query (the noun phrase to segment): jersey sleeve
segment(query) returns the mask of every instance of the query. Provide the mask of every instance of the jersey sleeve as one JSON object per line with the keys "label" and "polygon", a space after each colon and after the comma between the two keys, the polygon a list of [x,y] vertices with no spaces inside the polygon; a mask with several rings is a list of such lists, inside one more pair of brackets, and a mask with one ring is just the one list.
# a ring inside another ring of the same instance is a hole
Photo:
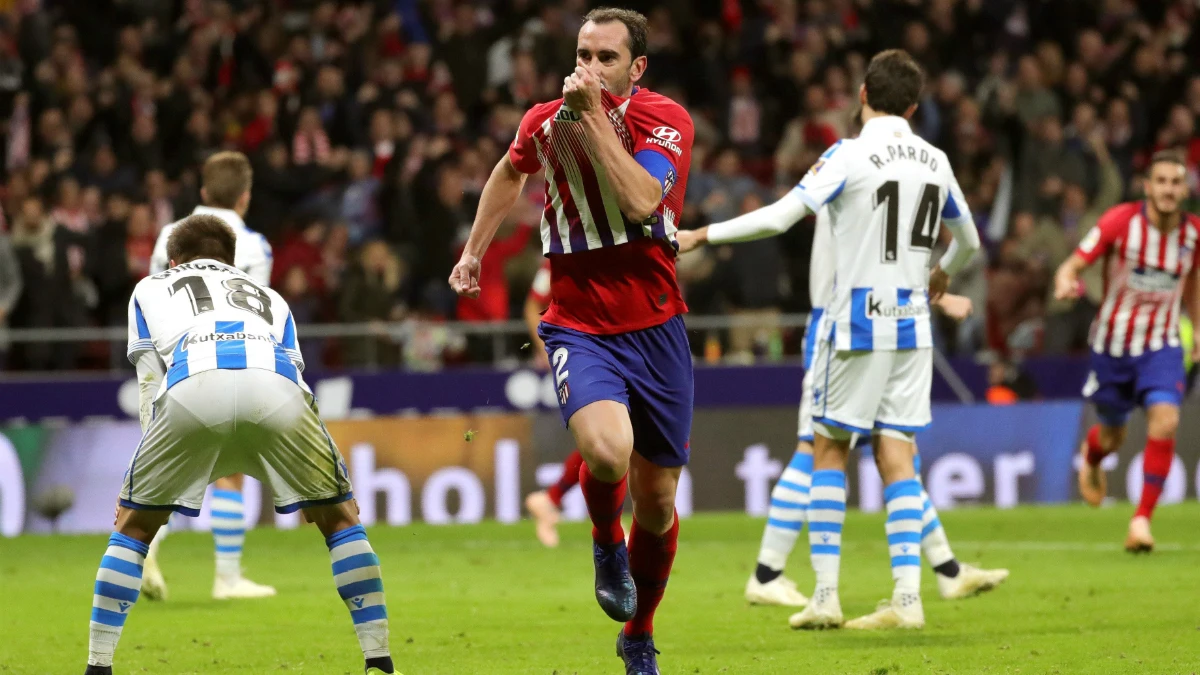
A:
{"label": "jersey sleeve", "polygon": [[1119,209],[1111,209],[1102,216],[1094,227],[1084,236],[1075,252],[1089,264],[1093,263],[1106,252],[1121,235],[1127,227],[1128,220]]}
{"label": "jersey sleeve", "polygon": [[273,263],[273,250],[269,242],[264,235],[256,232],[250,232],[248,236],[240,237],[238,243],[237,267],[247,274],[257,283],[264,286],[269,286]]}
{"label": "jersey sleeve", "polygon": [[947,198],[941,213],[942,222],[947,226],[953,229],[960,229],[968,225],[973,225],[973,218],[965,196],[956,178],[951,174],[949,182],[949,189]]}
{"label": "jersey sleeve", "polygon": [[827,149],[810,169],[794,190],[809,208],[812,213],[818,213],[821,208],[835,199],[843,192],[849,173],[847,163],[846,141],[842,140]]}
{"label": "jersey sleeve", "polygon": [[150,331],[135,290],[130,299],[128,309],[128,329],[127,356],[131,363],[136,364],[143,353],[156,350]]}
{"label": "jersey sleeve", "polygon": [[150,275],[158,274],[169,268],[169,260],[167,254],[167,242],[171,226],[167,226],[160,233],[157,239],[150,259],[149,270]]}
{"label": "jersey sleeve", "polygon": [[551,278],[551,274],[548,265],[543,265],[535,275],[528,295],[528,299],[543,308],[547,308],[550,302]]}
{"label": "jersey sleeve", "polygon": [[656,105],[644,107],[631,107],[627,115],[634,141],[633,156],[638,163],[660,183],[664,197],[672,189],[681,171],[681,165],[689,161],[694,138],[694,126],[690,116],[683,108],[677,105]]}
{"label": "jersey sleeve", "polygon": [[532,174],[541,169],[541,164],[537,154],[536,142],[533,137],[534,132],[539,128],[542,122],[541,106],[536,106],[525,113],[519,127],[515,138],[509,148],[508,153],[510,161],[517,170],[526,174]]}

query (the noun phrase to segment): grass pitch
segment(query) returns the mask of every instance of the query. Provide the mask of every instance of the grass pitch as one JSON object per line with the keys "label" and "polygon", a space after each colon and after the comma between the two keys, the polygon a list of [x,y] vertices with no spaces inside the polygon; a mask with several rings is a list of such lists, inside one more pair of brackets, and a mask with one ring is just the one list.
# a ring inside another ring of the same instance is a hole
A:
{"label": "grass pitch", "polygon": [[[943,513],[942,518],[960,560],[1011,568],[1011,579],[993,594],[956,602],[941,601],[928,568],[923,571],[926,630],[867,634],[844,631],[794,632],[786,625],[789,609],[746,606],[741,591],[753,565],[763,521],[738,515],[701,515],[683,522],[676,568],[655,625],[664,674],[746,674],[1093,673],[1177,674],[1200,671],[1200,504],[1161,507],[1154,526],[1160,549],[1150,556],[1132,557],[1119,549],[1131,509],[1126,505],[1094,511],[1079,506],[1007,510],[971,509]],[[605,618],[593,601],[588,530],[581,524],[566,525],[559,550],[541,549],[527,524],[510,526],[371,528],[370,537],[383,562],[396,662],[405,675],[552,675],[621,673],[613,644],[619,627]],[[249,577],[278,586],[278,598],[218,604],[209,597],[212,570],[211,537],[198,533],[173,533],[164,545],[162,562],[172,594],[168,603],[139,602],[133,610],[116,655],[116,674],[265,673],[360,674],[361,658],[346,611],[333,589],[325,547],[313,528],[292,531],[251,531],[245,560]],[[84,671],[93,574],[104,549],[104,537],[27,537],[0,541],[0,674],[65,674]],[[849,513],[843,549],[841,602],[848,618],[870,611],[892,588],[880,514]],[[789,571],[806,593],[813,585],[803,542]]]}

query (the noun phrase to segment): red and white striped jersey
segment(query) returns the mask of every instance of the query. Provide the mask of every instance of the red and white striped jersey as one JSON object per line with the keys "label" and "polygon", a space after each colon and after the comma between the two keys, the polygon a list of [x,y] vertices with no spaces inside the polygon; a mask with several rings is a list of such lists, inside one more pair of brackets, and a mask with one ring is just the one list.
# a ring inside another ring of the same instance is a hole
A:
{"label": "red and white striped jersey", "polygon": [[1197,260],[1197,245],[1200,240],[1200,218],[1185,213],[1179,227],[1165,233],[1148,221],[1145,202],[1132,202],[1119,205],[1107,211],[1080,243],[1077,254],[1090,264],[1104,257],[1105,298],[1092,327],[1091,344],[1094,352],[1115,357],[1135,356],[1169,347],[1180,347],[1178,323],[1184,285]]}
{"label": "red and white striped jersey", "polygon": [[615,189],[585,136],[581,116],[559,99],[535,106],[526,113],[508,155],[515,168],[529,175],[545,169],[545,206],[541,223],[543,251],[551,260],[551,302],[544,321],[594,334],[616,334],[655,326],[686,310],[675,275],[675,239],[686,190],[693,133],[691,118],[677,102],[643,88],[635,88],[630,98],[622,98],[603,90],[601,103],[625,149],[662,183],[663,198],[656,212],[640,224],[629,221],[620,210]]}

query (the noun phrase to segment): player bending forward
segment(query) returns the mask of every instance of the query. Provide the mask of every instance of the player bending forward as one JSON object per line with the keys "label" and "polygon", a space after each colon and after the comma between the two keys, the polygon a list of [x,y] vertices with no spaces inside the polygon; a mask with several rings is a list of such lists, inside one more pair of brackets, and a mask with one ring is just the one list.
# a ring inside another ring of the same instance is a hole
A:
{"label": "player bending forward", "polygon": [[[799,411],[797,449],[773,491],[755,570],[746,584],[745,597],[752,604],[803,607],[809,601],[782,572],[803,528],[809,503],[813,462],[812,398],[814,374],[813,359],[822,317],[833,293],[834,279],[833,267],[835,255],[828,208],[822,208],[816,217],[810,269],[810,299],[813,306],[805,339],[805,373],[802,386],[802,399]],[[934,570],[942,597],[948,599],[964,598],[993,588],[1008,577],[1008,569],[986,570],[958,562],[930,499],[922,486],[921,499],[923,504],[921,542],[922,552]],[[948,316],[960,322],[971,314],[972,308],[969,298],[946,294],[935,301],[935,306]],[[698,245],[697,235],[686,231],[679,235],[681,247]],[[784,232],[795,223],[779,223],[775,229]],[[919,455],[914,457],[915,467],[919,467]],[[719,230],[725,225],[718,223],[712,227]],[[914,468],[915,476],[920,479],[919,468]]]}
{"label": "player bending forward", "polygon": [[369,675],[394,672],[388,645],[388,622],[379,562],[358,519],[345,464],[319,418],[312,394],[302,379],[303,362],[289,305],[274,291],[262,287],[234,266],[235,234],[219,217],[202,214],[188,217],[173,229],[167,245],[171,268],[138,282],[129,304],[129,358],[137,365],[143,437],[131,460],[120,492],[116,522],[94,584],[87,675],[111,675],[114,652],[126,619],[137,600],[149,543],[172,512],[197,516],[209,481],[243,471],[271,487],[277,513],[300,511],[319,528],[328,546],[337,590],[349,610]]}
{"label": "player bending forward", "polygon": [[[678,527],[674,506],[678,477],[687,460],[693,396],[691,354],[681,315],[686,309],[675,276],[675,233],[684,198],[693,132],[690,116],[677,103],[636,85],[646,68],[647,19],[634,11],[605,8],[590,11],[578,35],[576,71],[565,79],[563,99],[535,106],[525,115],[515,140],[488,180],[464,254],[449,281],[459,294],[477,297],[480,261],[502,218],[516,200],[527,176],[545,168],[546,204],[541,227],[543,250],[551,262],[551,301],[539,328],[555,376],[562,417],[572,432],[586,464],[580,469],[580,484],[593,526],[596,601],[609,617],[626,623],[616,644],[627,674],[658,674],[652,619],[665,589],[676,550]],[[627,549],[620,519],[627,488],[633,500],[633,523]]]}
{"label": "player bending forward", "polygon": [[[564,462],[560,477],[549,488],[530,493],[525,500],[525,506],[535,520],[537,537],[543,545],[553,548],[559,545],[557,525],[561,517],[561,506],[564,495],[579,482],[580,469],[584,461],[578,449],[573,449]],[[547,260],[538,271],[526,299],[524,310],[524,318],[529,329],[532,349],[535,356],[537,370],[544,372],[549,369],[548,355],[544,343],[538,333],[542,315],[548,307],[550,302],[551,274],[549,262]]]}
{"label": "player bending forward", "polygon": [[1081,447],[1082,460],[1078,476],[1080,493],[1089,504],[1097,507],[1107,494],[1106,476],[1100,464],[1105,456],[1117,450],[1125,439],[1127,418],[1136,406],[1145,408],[1148,426],[1143,462],[1143,485],[1139,505],[1129,526],[1125,547],[1130,552],[1150,552],[1154,545],[1149,523],[1171,467],[1186,375],[1183,348],[1200,356],[1200,342],[1183,345],[1178,331],[1182,296],[1187,295],[1190,317],[1200,316],[1200,289],[1197,285],[1196,255],[1200,236],[1200,218],[1181,211],[1180,205],[1187,195],[1187,170],[1182,156],[1166,151],[1154,154],[1144,186],[1145,200],[1119,205],[1107,211],[1055,275],[1055,297],[1073,300],[1080,294],[1079,272],[1103,257],[1106,275],[1105,299],[1091,329],[1091,369],[1082,393],[1095,405],[1101,423],[1090,428]]}
{"label": "player bending forward", "polygon": [[[216,216],[233,230],[236,240],[234,265],[262,287],[268,286],[272,267],[272,250],[265,237],[249,229],[242,219],[249,207],[252,181],[252,168],[246,156],[237,152],[219,152],[210,157],[203,166],[201,195],[204,205],[196,207],[193,213]],[[273,587],[253,582],[242,575],[241,562],[246,530],[242,490],[244,477],[239,473],[216,480],[212,495],[211,526],[215,548],[215,571],[213,593],[215,599],[257,598],[274,596],[276,592]],[[168,589],[158,563],[158,550],[168,533],[169,525],[165,523],[150,546],[143,575],[142,592],[149,600],[166,600]],[[170,267],[166,244],[177,223],[165,226],[157,240],[150,262],[150,274],[158,274]]]}
{"label": "player bending forward", "polygon": [[[845,515],[845,467],[853,436],[873,434],[874,455],[885,486],[888,542],[895,588],[891,602],[874,613],[847,623],[848,628],[923,627],[924,618],[920,595],[920,549],[924,510],[921,486],[914,473],[914,433],[929,426],[932,371],[932,329],[929,305],[943,294],[949,278],[965,264],[979,247],[978,235],[945,154],[913,134],[906,119],[915,111],[924,76],[915,61],[904,51],[892,50],[877,54],[869,64],[860,96],[864,126],[858,138],[842,140],[826,151],[794,190],[768,207],[697,232],[682,243],[725,243],[763,238],[828,205],[836,257],[836,283],[828,309],[818,329],[813,393],[814,459],[807,518],[816,590],[805,610],[789,619],[793,628],[841,627],[843,618],[837,591],[842,527]],[[939,265],[929,272],[930,253],[938,237],[939,219],[950,226],[954,239]]]}

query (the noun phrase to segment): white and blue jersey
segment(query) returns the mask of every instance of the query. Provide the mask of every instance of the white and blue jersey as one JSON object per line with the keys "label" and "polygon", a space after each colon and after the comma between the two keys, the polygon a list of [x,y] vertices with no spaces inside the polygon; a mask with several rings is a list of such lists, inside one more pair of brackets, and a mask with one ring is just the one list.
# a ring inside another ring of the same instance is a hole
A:
{"label": "white and blue jersey", "polygon": [[819,251],[814,247],[814,264],[820,255],[834,255],[833,291],[825,307],[837,351],[883,351],[931,348],[933,341],[927,290],[931,256],[942,222],[954,229],[975,228],[966,201],[944,153],[912,133],[905,119],[891,116],[868,120],[858,138],[842,140],[827,150],[793,191],[813,213],[828,212],[833,246]]}
{"label": "white and blue jersey", "polygon": [[162,360],[166,369],[166,377],[156,397],[196,373],[217,369],[260,369],[274,372],[292,381],[311,395],[301,376],[305,364],[298,346],[295,324],[288,305],[278,293],[257,283],[241,270],[212,260],[195,260],[143,279],[135,288],[129,304],[129,325],[128,358],[135,363],[145,353],[154,351]]}
{"label": "white and blue jersey", "polygon": [[[265,236],[249,228],[234,210],[212,207],[202,205],[195,208],[192,215],[202,214],[215,216],[227,224],[234,232],[236,239],[234,266],[247,273],[251,279],[261,286],[269,285],[273,266],[273,250]],[[167,252],[167,241],[175,226],[182,220],[166,225],[159,234],[150,261],[150,273],[156,274],[166,271],[170,264]]]}

